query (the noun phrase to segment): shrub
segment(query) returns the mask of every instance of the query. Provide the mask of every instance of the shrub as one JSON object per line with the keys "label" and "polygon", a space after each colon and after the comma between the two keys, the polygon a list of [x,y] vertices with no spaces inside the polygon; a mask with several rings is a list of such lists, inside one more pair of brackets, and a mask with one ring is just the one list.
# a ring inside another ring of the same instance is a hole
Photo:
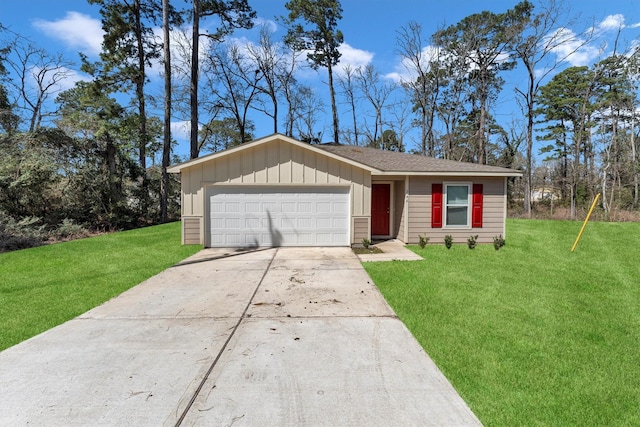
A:
{"label": "shrub", "polygon": [[450,249],[452,246],[453,241],[453,237],[450,235],[446,235],[444,238],[445,245],[447,249]]}
{"label": "shrub", "polygon": [[498,250],[506,244],[505,239],[501,236],[503,235],[500,235],[493,238],[493,243],[495,250]]}
{"label": "shrub", "polygon": [[27,217],[17,221],[12,217],[4,212],[0,211],[0,252],[10,251],[30,248],[42,245],[47,237],[44,225],[38,225],[41,219],[34,217]]}
{"label": "shrub", "polygon": [[51,237],[60,240],[73,239],[77,239],[90,236],[89,231],[82,226],[76,223],[71,219],[64,219],[62,223],[56,229],[51,232]]}
{"label": "shrub", "polygon": [[477,243],[478,235],[473,236],[472,234],[467,240],[469,249],[473,249],[476,247]]}
{"label": "shrub", "polygon": [[366,239],[362,239],[362,244],[365,249],[368,249],[371,244],[371,240],[364,238]]}
{"label": "shrub", "polygon": [[419,247],[422,249],[424,249],[430,239],[429,237],[425,236],[420,236],[419,234]]}

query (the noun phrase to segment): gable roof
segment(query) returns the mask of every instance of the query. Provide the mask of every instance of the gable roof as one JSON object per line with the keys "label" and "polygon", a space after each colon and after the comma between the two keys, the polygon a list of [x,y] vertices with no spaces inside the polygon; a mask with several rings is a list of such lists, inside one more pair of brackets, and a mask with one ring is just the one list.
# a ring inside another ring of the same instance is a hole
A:
{"label": "gable roof", "polygon": [[268,136],[261,138],[218,152],[187,161],[183,163],[172,166],[166,170],[170,173],[179,173],[184,169],[222,157],[246,150],[251,148],[277,140],[286,142],[304,149],[310,150],[335,159],[369,171],[373,173],[380,172],[369,166],[347,158],[320,149],[321,145],[313,145],[299,141],[287,136],[280,134],[273,134]]}
{"label": "gable roof", "polygon": [[385,175],[427,175],[450,176],[522,176],[521,172],[516,170],[504,168],[457,161],[438,159],[419,155],[379,150],[374,148],[332,144],[308,144],[280,134],[274,134],[229,149],[194,159],[168,168],[169,173],[179,173],[184,169],[276,140],[283,141],[367,170],[374,176]]}

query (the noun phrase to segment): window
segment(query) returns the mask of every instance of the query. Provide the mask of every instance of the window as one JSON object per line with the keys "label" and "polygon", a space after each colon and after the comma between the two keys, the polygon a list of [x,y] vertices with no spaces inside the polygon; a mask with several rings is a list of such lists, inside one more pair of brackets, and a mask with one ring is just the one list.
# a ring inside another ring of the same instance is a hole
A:
{"label": "window", "polygon": [[444,188],[445,198],[445,207],[444,211],[445,217],[444,225],[447,227],[470,227],[470,185],[456,183],[454,184],[445,184]]}
{"label": "window", "polygon": [[431,228],[441,228],[444,226],[450,228],[483,228],[483,202],[484,196],[482,183],[476,183],[472,184],[468,183],[433,183],[431,191]]}

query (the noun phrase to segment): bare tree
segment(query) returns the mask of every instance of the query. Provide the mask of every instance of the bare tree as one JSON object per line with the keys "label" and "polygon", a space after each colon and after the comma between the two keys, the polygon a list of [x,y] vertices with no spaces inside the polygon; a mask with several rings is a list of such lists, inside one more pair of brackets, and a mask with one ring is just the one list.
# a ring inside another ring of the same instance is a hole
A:
{"label": "bare tree", "polygon": [[286,100],[291,85],[295,82],[293,76],[298,60],[298,55],[283,44],[274,41],[272,31],[265,25],[261,28],[258,46],[248,42],[247,49],[249,59],[256,69],[260,71],[261,79],[257,89],[264,96],[258,98],[252,107],[268,116],[273,120],[273,132],[278,134],[278,129],[281,97],[283,94]]}
{"label": "bare tree", "polygon": [[406,26],[401,27],[397,34],[396,42],[398,50],[408,74],[407,78],[402,81],[402,85],[408,93],[419,115],[418,122],[421,130],[420,149],[423,155],[433,156],[435,151],[433,145],[433,130],[435,103],[439,86],[438,81],[431,78],[430,73],[430,64],[434,58],[429,57],[424,48],[424,43],[421,24],[411,20]]}
{"label": "bare tree", "polygon": [[214,91],[216,90],[216,84],[219,84],[218,91],[218,104],[214,107],[223,109],[234,118],[238,127],[241,144],[248,140],[246,132],[249,110],[256,97],[260,92],[258,88],[264,77],[260,69],[256,69],[254,64],[246,57],[238,44],[231,43],[214,46],[207,64],[207,87]]}
{"label": "bare tree", "polygon": [[50,54],[45,50],[36,46],[31,42],[17,35],[13,43],[12,55],[6,59],[7,66],[12,70],[16,78],[8,82],[14,87],[17,96],[16,103],[18,109],[22,111],[29,124],[29,132],[33,132],[39,129],[44,119],[55,112],[47,111],[46,102],[63,90],[62,83],[74,74],[70,68],[73,64],[65,59],[61,54]]}
{"label": "bare tree", "polygon": [[432,62],[431,67],[438,67],[433,72],[439,76],[439,88],[435,106],[436,112],[445,127],[445,132],[442,149],[444,159],[454,159],[459,160],[456,156],[456,148],[460,142],[457,137],[458,127],[462,117],[467,113],[466,109],[465,100],[467,96],[466,88],[467,82],[467,68],[464,60],[460,58],[451,56],[440,56],[437,62]]}
{"label": "bare tree", "polygon": [[[572,55],[590,41],[593,33],[589,31],[576,34],[566,29],[573,22],[568,16],[568,10],[563,0],[551,0],[539,3],[541,10],[530,18],[515,45],[515,55],[524,66],[527,73],[527,82],[525,88],[515,87],[516,92],[521,98],[520,106],[525,114],[527,122],[526,133],[526,163],[524,209],[527,216],[531,217],[531,204],[533,153],[533,135],[536,99],[542,82]],[[562,55],[557,55],[561,47],[570,45],[574,47]]]}
{"label": "bare tree", "polygon": [[391,94],[395,90],[396,85],[390,81],[383,81],[379,72],[374,66],[369,64],[364,69],[360,68],[356,71],[358,85],[364,97],[371,105],[374,111],[374,129],[373,133],[369,135],[370,142],[378,141],[379,135],[383,137],[383,109]]}
{"label": "bare tree", "polygon": [[[246,0],[192,0],[192,40],[190,80],[190,118],[191,126],[190,137],[191,143],[190,158],[196,158],[199,154],[199,145],[198,136],[199,116],[198,99],[199,73],[200,38],[203,34],[216,43],[222,42],[226,36],[238,28],[251,28],[256,15]],[[217,30],[213,33],[200,34],[200,19],[214,15],[219,18]]]}
{"label": "bare tree", "polygon": [[298,86],[295,99],[293,106],[294,126],[298,134],[298,138],[304,142],[313,143],[321,143],[324,130],[317,131],[317,125],[320,115],[324,110],[324,104],[321,99],[317,97],[312,88],[304,86]]}
{"label": "bare tree", "polygon": [[346,102],[350,109],[352,114],[353,134],[354,139],[349,138],[349,141],[353,141],[353,145],[359,146],[358,137],[359,133],[356,109],[356,70],[349,65],[344,66],[342,75],[338,75],[337,81]]}
{"label": "bare tree", "polygon": [[285,134],[290,137],[294,137],[294,125],[297,119],[299,104],[299,93],[300,87],[295,78],[294,74],[299,64],[299,58],[302,54],[302,51],[291,50],[289,50],[290,60],[287,64],[287,68],[283,68],[278,75],[279,82],[282,89],[282,93],[287,106],[287,112],[285,118]]}
{"label": "bare tree", "polygon": [[405,102],[401,102],[391,106],[390,113],[394,119],[389,121],[387,124],[390,129],[394,131],[397,137],[397,143],[401,151],[405,151],[406,149],[405,137],[411,127],[411,121],[410,116],[412,113],[412,106]]}

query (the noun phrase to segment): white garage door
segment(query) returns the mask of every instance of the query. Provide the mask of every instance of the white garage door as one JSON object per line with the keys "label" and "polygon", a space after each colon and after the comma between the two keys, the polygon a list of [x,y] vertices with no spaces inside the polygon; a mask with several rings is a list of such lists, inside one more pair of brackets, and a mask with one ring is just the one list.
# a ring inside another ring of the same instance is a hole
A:
{"label": "white garage door", "polygon": [[349,187],[317,187],[313,188],[293,187],[228,187],[209,187],[209,246],[214,247],[296,246],[348,246]]}

